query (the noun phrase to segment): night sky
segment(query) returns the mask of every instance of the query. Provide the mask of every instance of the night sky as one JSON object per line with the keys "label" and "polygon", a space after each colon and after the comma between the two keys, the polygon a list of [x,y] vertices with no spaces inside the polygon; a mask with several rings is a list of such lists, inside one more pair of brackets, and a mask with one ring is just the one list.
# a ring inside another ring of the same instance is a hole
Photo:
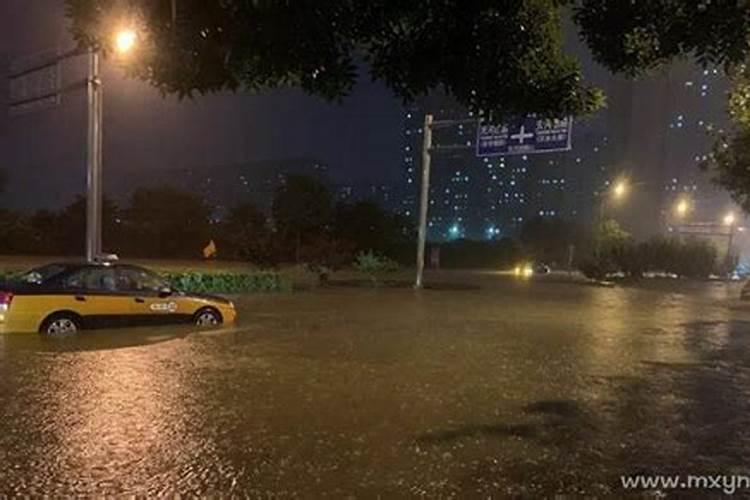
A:
{"label": "night sky", "polygon": [[[401,103],[384,87],[370,82],[366,73],[352,95],[341,103],[328,103],[293,90],[276,91],[261,95],[228,94],[197,97],[193,100],[179,101],[173,97],[164,98],[146,84],[125,78],[112,61],[104,63],[105,102],[105,138],[104,163],[107,194],[119,197],[127,195],[117,188],[132,174],[148,177],[148,172],[181,167],[195,167],[290,158],[311,157],[328,164],[334,181],[387,181],[399,176],[402,123]],[[10,183],[0,202],[0,206],[25,209],[64,206],[85,189],[86,104],[84,91],[64,96],[61,107],[11,118],[4,105],[0,120],[0,167],[7,171]],[[67,29],[63,0],[3,0],[0,4],[0,55],[11,58],[58,46],[66,48],[72,45]],[[66,66],[64,73],[66,79],[85,77],[85,66],[74,63]],[[7,99],[7,84],[3,84],[2,102]]]}

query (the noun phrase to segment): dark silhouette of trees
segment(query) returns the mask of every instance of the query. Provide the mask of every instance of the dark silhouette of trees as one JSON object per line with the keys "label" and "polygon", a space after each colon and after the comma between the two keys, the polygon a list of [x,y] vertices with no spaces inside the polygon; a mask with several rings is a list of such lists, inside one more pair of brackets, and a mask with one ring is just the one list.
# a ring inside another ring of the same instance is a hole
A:
{"label": "dark silhouette of trees", "polygon": [[272,213],[275,226],[281,237],[288,247],[294,248],[294,257],[296,261],[300,261],[300,252],[304,242],[314,236],[328,231],[333,209],[331,192],[319,181],[310,177],[299,175],[289,175],[278,189],[274,197],[272,207]]}
{"label": "dark silhouette of trees", "polygon": [[403,218],[385,211],[376,203],[368,200],[352,203],[340,203],[334,211],[333,224],[334,233],[337,238],[351,242],[354,246],[355,252],[372,250],[379,254],[394,258],[399,249],[410,245],[413,241],[412,234],[403,228],[410,226]]}
{"label": "dark silhouette of trees", "polygon": [[124,234],[128,234],[128,243],[124,247],[128,255],[147,257],[196,258],[200,256],[203,248],[213,236],[210,222],[211,210],[199,196],[169,187],[139,188],[132,195],[128,209],[124,211],[122,221]]}

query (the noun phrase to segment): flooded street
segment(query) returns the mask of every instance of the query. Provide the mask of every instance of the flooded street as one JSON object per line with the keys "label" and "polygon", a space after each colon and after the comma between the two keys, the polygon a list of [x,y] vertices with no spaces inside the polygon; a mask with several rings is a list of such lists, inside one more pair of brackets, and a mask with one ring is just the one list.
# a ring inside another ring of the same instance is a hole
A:
{"label": "flooded street", "polygon": [[520,282],[492,275],[463,277],[481,288],[445,285],[432,290],[339,287],[289,295],[238,298],[240,324],[220,331],[196,332],[186,328],[92,332],[54,342],[35,335],[0,336],[0,495],[201,494],[356,497],[549,495],[557,493],[619,494],[622,474],[747,474],[750,461],[750,308],[738,302],[739,284],[693,284],[686,291],[605,288],[549,282]]}

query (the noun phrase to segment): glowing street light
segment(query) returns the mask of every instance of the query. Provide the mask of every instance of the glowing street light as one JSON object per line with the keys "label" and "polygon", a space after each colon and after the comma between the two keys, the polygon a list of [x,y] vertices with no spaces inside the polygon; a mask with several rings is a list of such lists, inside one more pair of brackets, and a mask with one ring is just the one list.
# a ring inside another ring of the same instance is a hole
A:
{"label": "glowing street light", "polygon": [[128,53],[132,51],[136,45],[138,37],[136,32],[131,29],[124,29],[117,32],[115,36],[115,49],[119,54],[123,55]]}
{"label": "glowing street light", "polygon": [[724,218],[723,221],[724,225],[729,226],[733,226],[736,220],[735,216],[733,212],[729,212]]}
{"label": "glowing street light", "polygon": [[624,197],[627,193],[627,183],[624,181],[618,181],[612,189],[612,193],[615,199],[620,199]]}
{"label": "glowing street light", "polygon": [[675,213],[678,217],[683,218],[686,216],[690,209],[690,205],[687,199],[680,199],[675,206]]}

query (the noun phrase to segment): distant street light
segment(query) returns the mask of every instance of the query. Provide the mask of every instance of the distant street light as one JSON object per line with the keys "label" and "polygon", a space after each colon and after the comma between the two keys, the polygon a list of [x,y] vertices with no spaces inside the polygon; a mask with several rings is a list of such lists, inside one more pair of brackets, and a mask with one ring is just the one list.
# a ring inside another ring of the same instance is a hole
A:
{"label": "distant street light", "polygon": [[724,225],[729,227],[728,234],[727,252],[726,257],[728,263],[732,257],[733,251],[733,245],[735,226],[736,218],[733,212],[728,212],[730,213],[726,214],[723,220]]}
{"label": "distant street light", "polygon": [[628,188],[626,181],[622,180],[618,181],[612,189],[612,194],[615,199],[621,199],[627,194]]}
{"label": "distant street light", "polygon": [[628,194],[628,184],[626,180],[623,179],[616,181],[616,183],[606,191],[600,194],[599,218],[602,222],[605,217],[606,206],[608,201],[613,200],[620,201]]}
{"label": "distant street light", "polygon": [[688,213],[690,209],[690,204],[688,200],[684,199],[679,200],[675,206],[675,213],[678,218],[684,218]]}

